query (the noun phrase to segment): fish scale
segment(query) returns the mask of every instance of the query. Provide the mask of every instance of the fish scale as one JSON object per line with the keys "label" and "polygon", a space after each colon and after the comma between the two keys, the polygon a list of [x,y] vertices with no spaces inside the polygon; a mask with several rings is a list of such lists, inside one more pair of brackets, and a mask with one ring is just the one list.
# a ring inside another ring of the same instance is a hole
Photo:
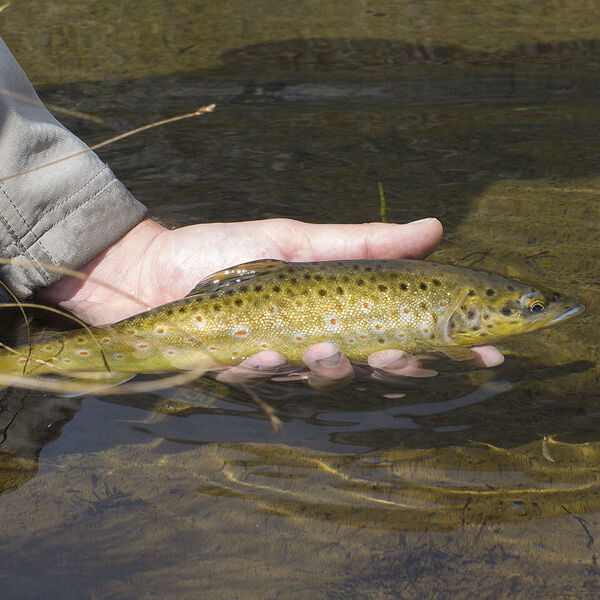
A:
{"label": "fish scale", "polygon": [[92,336],[84,330],[53,334],[44,342],[35,344],[27,360],[27,348],[18,349],[19,355],[0,353],[0,369],[42,373],[60,370],[101,371],[109,370],[118,373],[165,372],[203,364],[207,369],[236,364],[262,350],[276,350],[291,364],[301,364],[303,352],[312,345],[323,342],[335,343],[353,361],[364,361],[376,350],[397,349],[412,353],[438,351],[456,359],[467,359],[471,354],[465,347],[490,343],[497,339],[563,320],[584,310],[574,297],[534,287],[482,271],[424,261],[402,260],[370,261],[336,261],[305,263],[265,260],[244,264],[215,274],[201,283],[185,298],[134,316],[108,327],[91,329]]}

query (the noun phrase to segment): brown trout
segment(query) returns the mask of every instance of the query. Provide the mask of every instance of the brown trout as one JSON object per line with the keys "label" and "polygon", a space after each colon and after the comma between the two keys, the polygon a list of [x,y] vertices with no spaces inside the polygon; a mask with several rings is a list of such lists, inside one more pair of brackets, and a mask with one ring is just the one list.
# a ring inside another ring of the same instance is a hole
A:
{"label": "brown trout", "polygon": [[18,353],[0,352],[0,372],[32,374],[107,371],[114,373],[159,373],[205,365],[207,370],[240,363],[246,358],[263,350],[277,350],[292,365],[301,363],[302,352],[312,345],[322,342],[334,342],[354,362],[366,361],[369,354],[382,349],[398,349],[411,353],[440,352],[456,360],[471,358],[467,347],[492,343],[498,339],[557,323],[580,313],[584,308],[574,297],[538,288],[478,270],[411,260],[338,261],[303,263],[263,260],[240,265],[215,274],[194,288],[187,297],[137,315],[109,326],[69,332],[49,334],[39,343],[17,349]]}

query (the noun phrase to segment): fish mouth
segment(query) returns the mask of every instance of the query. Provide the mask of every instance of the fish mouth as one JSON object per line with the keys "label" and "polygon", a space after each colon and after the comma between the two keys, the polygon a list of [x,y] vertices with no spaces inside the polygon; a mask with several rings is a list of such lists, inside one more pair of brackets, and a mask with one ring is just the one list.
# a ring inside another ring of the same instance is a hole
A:
{"label": "fish mouth", "polygon": [[556,323],[570,318],[584,311],[585,307],[583,304],[576,304],[559,315],[550,321],[548,323]]}

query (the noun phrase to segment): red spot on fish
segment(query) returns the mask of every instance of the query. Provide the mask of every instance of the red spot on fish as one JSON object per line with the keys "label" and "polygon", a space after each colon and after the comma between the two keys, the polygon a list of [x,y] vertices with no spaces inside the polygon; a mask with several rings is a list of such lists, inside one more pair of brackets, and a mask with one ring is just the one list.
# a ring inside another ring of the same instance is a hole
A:
{"label": "red spot on fish", "polygon": [[334,325],[336,324],[336,320],[335,318],[331,318],[330,321],[331,324]]}
{"label": "red spot on fish", "polygon": [[447,306],[448,303],[446,301],[442,301],[439,303],[440,307],[444,307]]}
{"label": "red spot on fish", "polygon": [[401,338],[405,336],[405,335],[404,333],[400,333],[396,335]]}
{"label": "red spot on fish", "polygon": [[110,338],[102,338],[101,342],[106,344],[110,342]]}
{"label": "red spot on fish", "polygon": [[195,318],[198,322],[202,322],[203,321],[203,317],[201,316],[196,316]]}
{"label": "red spot on fish", "polygon": [[302,306],[302,302],[300,301],[296,301],[295,303],[297,307],[301,307]]}
{"label": "red spot on fish", "polygon": [[409,314],[410,310],[408,308],[404,308],[406,309],[403,309],[403,311],[405,314]]}
{"label": "red spot on fish", "polygon": [[69,364],[73,361],[72,360],[67,358],[66,357],[63,361],[64,363]]}
{"label": "red spot on fish", "polygon": [[155,333],[162,334],[165,332],[164,328],[157,328]]}
{"label": "red spot on fish", "polygon": [[44,347],[44,350],[49,351],[52,349],[52,346],[48,345]]}
{"label": "red spot on fish", "polygon": [[374,326],[376,330],[380,330],[382,327],[382,325],[378,323],[376,324],[374,325],[376,326]]}
{"label": "red spot on fish", "polygon": [[264,343],[265,344],[261,344],[260,347],[263,348],[268,348],[268,344]]}
{"label": "red spot on fish", "polygon": [[367,336],[363,334],[362,333],[359,337],[361,338],[359,339],[366,339]]}
{"label": "red spot on fish", "polygon": [[429,329],[428,331],[428,328],[423,328],[423,332],[425,333],[428,333]]}
{"label": "red spot on fish", "polygon": [[210,352],[211,351],[216,351],[217,349],[217,347],[213,346],[212,346],[208,348]]}
{"label": "red spot on fish", "polygon": [[78,343],[82,343],[86,340],[84,338],[80,337],[78,339],[77,337],[77,341]]}
{"label": "red spot on fish", "polygon": [[233,353],[232,351],[232,356],[235,357],[237,357],[239,354],[239,352],[235,351]]}
{"label": "red spot on fish", "polygon": [[24,364],[28,361],[27,360],[26,358],[21,358],[19,359],[18,360],[18,364]]}
{"label": "red spot on fish", "polygon": [[135,330],[131,329],[129,330],[127,330],[126,333],[131,335],[135,334]]}
{"label": "red spot on fish", "polygon": [[140,343],[139,345],[138,343],[138,348],[140,349],[144,349],[148,348],[148,345],[144,343]]}
{"label": "red spot on fish", "polygon": [[365,308],[369,308],[369,303],[365,302],[363,302],[363,307]]}
{"label": "red spot on fish", "polygon": [[77,353],[81,356],[85,356],[89,355],[89,352],[85,350],[81,350]]}
{"label": "red spot on fish", "polygon": [[235,332],[235,335],[242,336],[247,335],[247,331],[245,330],[239,330]]}

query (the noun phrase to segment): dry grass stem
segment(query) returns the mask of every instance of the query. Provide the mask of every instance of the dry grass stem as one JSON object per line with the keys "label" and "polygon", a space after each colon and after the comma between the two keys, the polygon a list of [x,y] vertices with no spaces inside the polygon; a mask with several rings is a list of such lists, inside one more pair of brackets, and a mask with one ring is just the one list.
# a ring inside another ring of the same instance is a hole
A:
{"label": "dry grass stem", "polygon": [[98,149],[125,138],[149,129],[182,120],[202,115],[213,111],[216,105],[215,103],[198,108],[193,112],[166,119],[151,123],[124,133],[94,145],[86,149],[61,158],[43,165],[1,178],[0,182],[4,182],[17,177],[34,172],[41,169],[45,168]]}

